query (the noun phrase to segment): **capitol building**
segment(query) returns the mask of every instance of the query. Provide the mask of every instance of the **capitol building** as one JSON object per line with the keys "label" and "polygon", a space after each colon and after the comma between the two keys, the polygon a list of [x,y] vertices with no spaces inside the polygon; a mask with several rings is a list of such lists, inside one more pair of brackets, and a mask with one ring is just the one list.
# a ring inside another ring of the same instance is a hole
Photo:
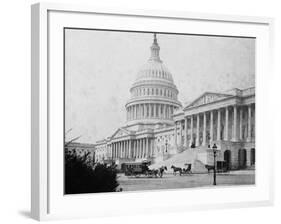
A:
{"label": "capitol building", "polygon": [[235,88],[225,92],[205,92],[186,106],[177,99],[179,91],[173,80],[173,76],[160,57],[160,47],[155,33],[151,48],[151,56],[138,72],[134,82],[129,90],[131,95],[125,106],[126,110],[126,123],[109,136],[95,143],[95,160],[99,162],[114,162],[118,165],[127,162],[151,161],[152,166],[166,165],[169,169],[171,164],[182,167],[187,163],[191,164],[194,171],[199,170],[207,164],[213,164],[212,147],[215,143],[218,147],[218,161],[225,161],[229,169],[237,169],[255,166],[255,88],[239,89]]}

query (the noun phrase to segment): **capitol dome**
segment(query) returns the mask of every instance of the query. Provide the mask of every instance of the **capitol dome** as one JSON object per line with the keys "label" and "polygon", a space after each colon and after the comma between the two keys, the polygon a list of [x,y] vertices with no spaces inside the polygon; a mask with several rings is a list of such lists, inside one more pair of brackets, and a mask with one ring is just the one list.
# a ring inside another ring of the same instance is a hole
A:
{"label": "capitol dome", "polygon": [[173,78],[171,73],[161,60],[159,55],[160,49],[157,41],[156,34],[154,34],[154,38],[151,48],[150,46],[151,55],[147,62],[141,67],[137,73],[135,81],[130,89],[131,99],[127,102],[126,106],[127,114],[127,124],[130,125],[138,123],[153,124],[173,124],[172,117],[173,111],[181,107],[181,103],[177,100],[178,92],[177,88],[174,83]]}
{"label": "capitol dome", "polygon": [[137,75],[136,81],[143,80],[160,79],[173,83],[173,79],[171,74],[169,70],[167,68],[162,62],[163,61],[149,60],[139,71]]}

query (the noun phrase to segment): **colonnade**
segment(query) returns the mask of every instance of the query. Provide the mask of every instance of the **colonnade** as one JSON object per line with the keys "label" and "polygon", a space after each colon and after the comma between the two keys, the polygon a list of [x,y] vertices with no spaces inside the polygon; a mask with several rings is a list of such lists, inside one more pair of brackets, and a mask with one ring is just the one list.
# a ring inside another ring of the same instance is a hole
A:
{"label": "colonnade", "polygon": [[127,120],[146,119],[156,118],[165,119],[172,119],[172,115],[174,111],[175,107],[171,105],[166,104],[150,103],[147,103],[143,104],[137,104],[127,107]]}
{"label": "colonnade", "polygon": [[[253,120],[252,112],[253,108],[251,103],[250,105],[242,106],[234,105],[221,108],[214,110],[207,111],[185,117],[184,120],[176,121],[175,126],[174,132],[175,138],[175,145],[183,145],[187,147],[192,145],[192,142],[196,146],[202,145],[205,146],[210,143],[214,141],[218,141],[222,140],[227,141],[239,141],[243,140],[250,141],[252,140],[252,118]],[[246,127],[246,140],[243,134],[243,127]],[[207,128],[207,126],[207,119],[209,124]],[[231,112],[231,120],[230,117],[230,110]],[[177,139],[179,134],[180,139]],[[188,123],[190,124],[188,129]],[[229,131],[231,131],[231,136],[229,132]],[[194,139],[194,134],[195,136],[195,142]],[[242,122],[245,120],[247,122]]]}
{"label": "colonnade", "polygon": [[152,139],[151,139],[147,137],[146,138],[134,139],[120,141],[111,143],[109,146],[111,154],[110,156],[112,159],[123,158],[133,159],[136,158],[149,158],[153,156],[153,152]]}

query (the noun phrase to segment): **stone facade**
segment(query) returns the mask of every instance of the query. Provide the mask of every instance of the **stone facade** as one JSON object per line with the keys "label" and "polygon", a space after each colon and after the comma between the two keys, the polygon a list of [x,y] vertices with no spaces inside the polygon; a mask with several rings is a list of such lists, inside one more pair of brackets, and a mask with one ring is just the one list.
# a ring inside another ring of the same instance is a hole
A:
{"label": "stone facade", "polygon": [[[154,39],[151,49],[151,56],[148,61],[140,70],[135,81],[130,90],[131,98],[125,106],[127,113],[127,124],[120,128],[111,136],[96,143],[95,157],[97,161],[113,161],[119,164],[128,161],[137,161],[150,160],[153,164],[163,163],[165,161],[172,160],[174,156],[182,153],[187,150],[193,150],[193,160],[198,160],[204,164],[212,163],[210,147],[215,143],[218,147],[218,160],[223,160],[228,162],[229,168],[233,169],[242,168],[254,165],[255,161],[255,87],[241,90],[236,88],[223,93],[205,92],[191,103],[183,107],[178,100],[178,91],[173,81],[172,75],[160,59],[159,53],[160,48],[157,42],[156,35],[154,35]],[[185,160],[190,162],[190,157]]]}

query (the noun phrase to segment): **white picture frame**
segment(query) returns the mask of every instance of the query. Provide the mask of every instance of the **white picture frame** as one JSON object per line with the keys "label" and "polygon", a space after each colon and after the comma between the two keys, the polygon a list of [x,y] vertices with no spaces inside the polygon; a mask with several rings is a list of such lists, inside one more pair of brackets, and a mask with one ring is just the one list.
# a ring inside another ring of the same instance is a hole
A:
{"label": "white picture frame", "polygon": [[[270,77],[272,73],[273,25],[274,21],[270,18],[206,14],[185,12],[147,11],[143,10],[103,9],[86,6],[42,3],[32,5],[31,15],[32,40],[32,147],[31,152],[32,164],[31,175],[32,179],[31,188],[31,211],[32,217],[38,220],[108,216],[157,212],[180,211],[199,209],[269,205],[273,204],[273,148],[270,133],[265,133],[261,131],[270,127],[270,110],[267,106],[267,91],[271,86]],[[189,26],[193,33],[220,35],[242,36],[250,33],[257,37],[257,66],[256,81],[257,121],[257,148],[261,148],[257,153],[257,173],[256,186],[235,187],[204,189],[186,189],[155,192],[148,192],[124,193],[115,195],[109,194],[64,196],[61,188],[63,180],[61,171],[63,163],[62,157],[63,149],[56,147],[61,145],[60,139],[53,139],[54,134],[62,138],[60,131],[62,119],[62,98],[58,97],[54,101],[54,95],[60,96],[63,86],[61,73],[63,66],[61,55],[62,47],[62,36],[61,27],[78,26],[95,28],[103,26],[121,29],[143,29],[151,31],[161,31],[174,25],[175,32],[183,27]],[[130,206],[124,211],[118,204],[130,204],[134,202],[134,206]],[[58,80],[54,79],[53,74],[58,74]]]}

